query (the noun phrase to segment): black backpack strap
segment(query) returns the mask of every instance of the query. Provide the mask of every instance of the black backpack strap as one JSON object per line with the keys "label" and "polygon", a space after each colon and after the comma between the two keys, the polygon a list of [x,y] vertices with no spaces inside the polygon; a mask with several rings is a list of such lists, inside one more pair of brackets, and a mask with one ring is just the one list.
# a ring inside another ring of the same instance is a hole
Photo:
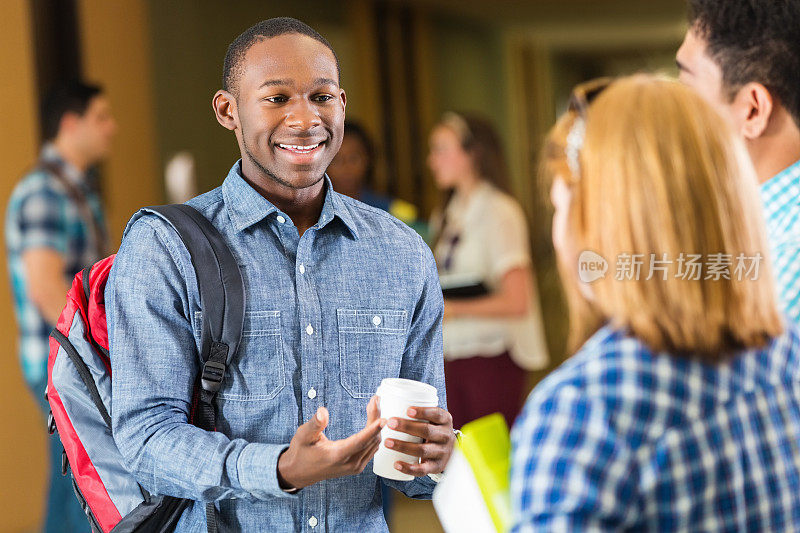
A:
{"label": "black backpack strap", "polygon": [[[202,312],[201,358],[203,364],[198,395],[200,401],[194,422],[198,427],[210,431],[216,431],[216,414],[214,399],[222,384],[228,366],[237,352],[241,339],[244,317],[245,299],[243,279],[237,262],[222,236],[206,217],[190,206],[183,204],[149,207],[144,210],[157,213],[167,220],[176,230],[190,254],[197,278]],[[208,502],[206,508],[208,533],[214,533],[218,531],[214,502]]]}
{"label": "black backpack strap", "polygon": [[202,381],[202,389],[216,394],[221,385],[225,365],[229,364],[238,349],[243,327],[245,302],[244,287],[238,263],[219,232],[201,213],[186,204],[178,204],[145,208],[161,215],[175,228],[190,254],[197,278],[201,305],[203,312],[201,350],[201,358],[208,368],[208,361],[220,363],[204,371]]}
{"label": "black backpack strap", "polygon": [[[88,312],[91,297],[90,282],[90,276],[93,265],[90,265],[82,270],[82,285],[85,301],[86,308]],[[93,347],[100,353],[104,354],[106,358],[110,360],[110,356],[109,351],[100,345],[95,339],[89,325],[87,325],[86,332],[88,338]]]}

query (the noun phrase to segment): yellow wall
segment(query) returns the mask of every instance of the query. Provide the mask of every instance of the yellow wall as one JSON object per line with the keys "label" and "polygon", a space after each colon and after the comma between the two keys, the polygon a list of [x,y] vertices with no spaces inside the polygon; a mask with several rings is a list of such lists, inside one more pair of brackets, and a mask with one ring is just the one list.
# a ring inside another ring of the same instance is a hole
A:
{"label": "yellow wall", "polygon": [[[138,0],[107,2],[100,0],[79,1],[79,18],[84,70],[87,78],[103,84],[112,103],[120,127],[113,154],[103,170],[104,197],[109,217],[109,227],[116,247],[127,219],[139,206],[162,202],[162,188],[156,161],[154,103],[148,15],[145,2]],[[0,398],[3,432],[0,441],[0,507],[4,512],[0,531],[19,532],[36,530],[39,526],[44,506],[47,463],[45,422],[23,381],[16,352],[16,331],[6,263],[2,260],[3,280],[0,284],[0,323],[4,324],[2,338],[7,339],[0,362],[0,373],[3,377]],[[7,104],[0,107],[0,200],[4,209],[16,181],[34,163],[38,150],[38,120],[33,39],[28,0],[6,0],[0,22],[0,71],[7,74],[0,77],[0,89],[7,97]]]}
{"label": "yellow wall", "polygon": [[118,131],[111,157],[103,169],[103,195],[114,247],[117,246],[126,222],[139,207],[163,202],[162,180],[158,166],[155,121],[155,98],[152,81],[153,77],[149,14],[146,1],[138,0],[81,0],[78,5],[84,75],[89,80],[98,82],[104,86],[118,123]]}
{"label": "yellow wall", "polygon": [[[0,531],[30,531],[38,526],[43,505],[46,469],[46,435],[43,418],[32,397],[24,385],[16,352],[16,330],[6,264],[3,259],[0,286],[0,321],[5,342],[0,359],[0,374],[3,378],[0,396],[3,429],[0,445],[0,508],[4,509]],[[0,22],[0,73],[0,93],[6,95],[6,104],[0,107],[0,200],[4,210],[13,187],[24,171],[34,164],[37,153],[37,110],[31,24],[28,0],[6,0]]]}

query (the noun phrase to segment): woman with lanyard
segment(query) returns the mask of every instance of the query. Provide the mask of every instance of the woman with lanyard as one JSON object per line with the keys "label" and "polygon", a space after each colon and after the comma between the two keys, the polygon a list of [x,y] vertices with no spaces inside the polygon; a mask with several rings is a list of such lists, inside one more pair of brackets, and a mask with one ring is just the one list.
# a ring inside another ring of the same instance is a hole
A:
{"label": "woman with lanyard", "polygon": [[520,407],[526,385],[526,370],[541,369],[547,365],[548,357],[541,321],[526,220],[520,205],[508,194],[508,175],[499,136],[485,119],[465,114],[446,113],[431,133],[428,161],[438,188],[444,192],[446,200],[432,218],[433,247],[445,298],[445,314],[443,328],[448,405],[456,427],[487,414],[501,412],[510,426]]}

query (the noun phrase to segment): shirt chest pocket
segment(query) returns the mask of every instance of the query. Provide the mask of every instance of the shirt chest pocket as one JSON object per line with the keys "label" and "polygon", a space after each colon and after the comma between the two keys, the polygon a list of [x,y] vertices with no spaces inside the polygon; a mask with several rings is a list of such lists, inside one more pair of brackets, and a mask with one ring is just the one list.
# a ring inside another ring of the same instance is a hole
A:
{"label": "shirt chest pocket", "polygon": [[[232,401],[260,401],[273,399],[287,384],[282,345],[280,311],[266,311],[249,311],[245,313],[242,337],[238,352],[226,371],[226,375],[218,396]],[[199,339],[202,326],[202,312],[196,312],[194,316],[194,335]]]}
{"label": "shirt chest pocket", "polygon": [[337,309],[337,316],[340,358],[340,377],[342,386],[353,398],[369,398],[375,394],[378,386],[383,378],[399,376],[403,354],[407,338],[407,312],[402,310],[360,309]]}

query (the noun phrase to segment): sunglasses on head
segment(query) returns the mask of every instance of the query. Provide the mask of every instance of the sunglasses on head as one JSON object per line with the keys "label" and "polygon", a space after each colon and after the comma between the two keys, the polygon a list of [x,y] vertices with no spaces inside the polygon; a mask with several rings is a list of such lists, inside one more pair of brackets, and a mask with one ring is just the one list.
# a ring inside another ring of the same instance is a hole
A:
{"label": "sunglasses on head", "polygon": [[567,136],[565,152],[568,165],[575,178],[580,179],[580,166],[579,155],[585,139],[586,119],[588,108],[595,98],[613,82],[615,78],[603,77],[581,83],[574,87],[569,100],[568,111],[577,113],[577,117]]}
{"label": "sunglasses on head", "polygon": [[585,116],[589,106],[599,94],[603,92],[615,79],[611,77],[602,77],[580,83],[573,88],[569,101],[568,107],[568,111],[573,111]]}

